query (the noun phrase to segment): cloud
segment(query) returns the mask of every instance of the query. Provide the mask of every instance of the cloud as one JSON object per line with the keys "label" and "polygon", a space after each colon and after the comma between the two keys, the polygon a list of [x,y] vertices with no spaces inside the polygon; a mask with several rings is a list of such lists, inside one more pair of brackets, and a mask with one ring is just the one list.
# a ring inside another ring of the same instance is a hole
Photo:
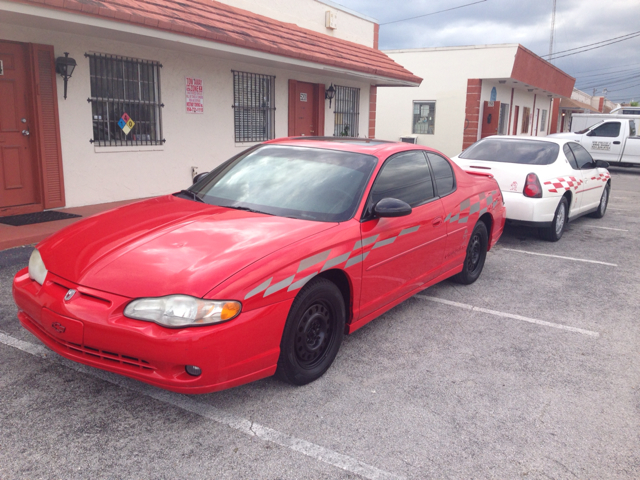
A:
{"label": "cloud", "polygon": [[[429,13],[469,3],[473,0],[426,0],[389,2],[385,0],[337,0],[343,6],[377,19],[380,23],[380,49],[393,49],[512,43],[519,43],[539,55],[548,55],[550,44],[552,0],[491,0],[452,11],[402,22],[384,25],[388,22]],[[601,41],[640,30],[640,2],[636,0],[609,0],[604,7],[601,1],[591,0],[563,0],[557,2],[554,44],[554,52],[566,50]],[[609,70],[618,70],[627,65],[640,63],[640,36],[613,45],[558,59],[552,63],[577,78],[577,86],[592,83],[590,79],[581,79],[582,72],[592,73],[596,70],[605,73]],[[640,79],[639,86],[612,94],[609,98],[616,100],[640,100]],[[617,75],[602,76],[602,84],[598,88],[598,96],[605,87],[612,92],[624,84],[616,80],[607,80]]]}

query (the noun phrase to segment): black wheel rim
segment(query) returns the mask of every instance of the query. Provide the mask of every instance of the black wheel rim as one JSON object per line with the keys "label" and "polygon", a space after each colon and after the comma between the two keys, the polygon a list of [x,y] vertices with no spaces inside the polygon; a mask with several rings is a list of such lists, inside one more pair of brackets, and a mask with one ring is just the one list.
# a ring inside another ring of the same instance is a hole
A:
{"label": "black wheel rim", "polygon": [[310,306],[300,318],[297,326],[295,338],[295,352],[296,358],[300,366],[307,369],[313,368],[319,365],[324,359],[333,342],[335,335],[335,313],[323,302],[316,302]]}
{"label": "black wheel rim", "polygon": [[469,273],[474,273],[479,266],[481,258],[482,250],[482,243],[480,234],[476,233],[471,239],[469,244],[467,258],[467,269]]}

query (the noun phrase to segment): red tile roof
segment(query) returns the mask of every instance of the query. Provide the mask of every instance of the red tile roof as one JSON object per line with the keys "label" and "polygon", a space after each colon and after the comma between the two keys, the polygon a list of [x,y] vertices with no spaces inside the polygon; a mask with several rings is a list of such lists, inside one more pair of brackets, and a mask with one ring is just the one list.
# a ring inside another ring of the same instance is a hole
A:
{"label": "red tile roof", "polygon": [[378,50],[358,44],[319,33],[211,0],[184,0],[180,1],[158,0],[12,0],[18,3],[29,4],[144,26],[221,43],[340,68],[419,84],[422,80]]}

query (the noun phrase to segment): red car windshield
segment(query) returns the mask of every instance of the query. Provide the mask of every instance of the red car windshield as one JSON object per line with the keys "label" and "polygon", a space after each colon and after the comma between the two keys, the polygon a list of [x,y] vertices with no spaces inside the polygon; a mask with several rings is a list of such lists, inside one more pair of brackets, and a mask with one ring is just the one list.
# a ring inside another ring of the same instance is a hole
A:
{"label": "red car windshield", "polygon": [[325,222],[341,222],[353,217],[368,181],[377,163],[377,159],[370,155],[327,149],[277,145],[266,145],[246,152],[213,172],[189,189],[206,203],[210,204],[259,212],[273,215]]}

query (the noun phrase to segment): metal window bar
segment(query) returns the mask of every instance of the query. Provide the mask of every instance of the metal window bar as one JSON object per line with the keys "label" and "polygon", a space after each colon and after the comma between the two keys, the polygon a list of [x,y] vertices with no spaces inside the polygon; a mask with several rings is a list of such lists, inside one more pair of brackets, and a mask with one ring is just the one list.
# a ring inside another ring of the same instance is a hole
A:
{"label": "metal window bar", "polygon": [[233,102],[235,142],[260,142],[275,138],[275,76],[271,76],[246,72],[232,71],[234,82],[234,98]]}
{"label": "metal window bar", "polygon": [[340,136],[359,137],[359,124],[360,88],[347,87],[336,85],[334,116],[334,136]]}
{"label": "metal window bar", "polygon": [[[161,102],[160,73],[159,69],[163,66],[158,62],[103,54],[84,54],[89,59],[91,96],[88,100],[92,106],[93,128],[93,138],[91,142],[101,146],[146,145],[158,145],[163,143],[161,107],[165,106]],[[125,112],[135,124],[127,135],[118,123]]]}

